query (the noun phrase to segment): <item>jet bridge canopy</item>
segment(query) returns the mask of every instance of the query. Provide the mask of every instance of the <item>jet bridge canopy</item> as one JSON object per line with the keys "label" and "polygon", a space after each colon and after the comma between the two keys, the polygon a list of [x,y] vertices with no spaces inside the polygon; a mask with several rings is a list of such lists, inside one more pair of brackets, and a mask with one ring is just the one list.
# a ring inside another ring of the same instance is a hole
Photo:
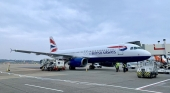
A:
{"label": "jet bridge canopy", "polygon": [[141,46],[141,45],[140,41],[130,41],[132,42],[128,42],[126,43],[135,44]]}

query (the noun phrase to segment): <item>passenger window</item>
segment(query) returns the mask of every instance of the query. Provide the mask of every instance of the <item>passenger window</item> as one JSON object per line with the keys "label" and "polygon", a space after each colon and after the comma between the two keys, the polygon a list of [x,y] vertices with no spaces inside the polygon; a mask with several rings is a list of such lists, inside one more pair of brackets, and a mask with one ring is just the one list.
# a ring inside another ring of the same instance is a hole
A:
{"label": "passenger window", "polygon": [[133,50],[133,47],[131,47],[130,50]]}

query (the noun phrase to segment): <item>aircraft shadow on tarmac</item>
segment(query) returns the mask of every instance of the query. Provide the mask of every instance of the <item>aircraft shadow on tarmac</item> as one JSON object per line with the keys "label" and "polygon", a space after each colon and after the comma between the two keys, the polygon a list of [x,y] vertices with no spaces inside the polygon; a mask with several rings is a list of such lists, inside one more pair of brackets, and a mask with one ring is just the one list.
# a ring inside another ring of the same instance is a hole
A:
{"label": "aircraft shadow on tarmac", "polygon": [[[113,67],[109,67],[107,68],[99,68],[91,69],[87,69],[87,71],[103,71],[116,72],[116,69]],[[69,70],[68,66],[67,68],[66,66],[66,71],[86,71],[86,68],[76,68],[76,70]],[[40,71],[42,70],[38,67],[21,67],[19,68],[24,68],[31,69],[40,70]],[[128,73],[129,72],[136,72],[136,69],[129,69]],[[119,72],[123,72],[123,70],[121,67]],[[53,71],[51,72],[55,72],[57,71]]]}
{"label": "aircraft shadow on tarmac", "polygon": [[[112,71],[116,72],[116,69],[104,68],[100,68],[98,69],[87,69],[87,71],[109,71],[114,72]],[[76,68],[76,70],[69,70],[72,71],[86,71],[85,67],[84,69],[80,68],[82,69],[79,68]],[[136,72],[136,69],[129,69],[128,73],[129,72]],[[121,72],[123,72],[123,69],[118,70]],[[70,69],[65,69],[68,70]]]}

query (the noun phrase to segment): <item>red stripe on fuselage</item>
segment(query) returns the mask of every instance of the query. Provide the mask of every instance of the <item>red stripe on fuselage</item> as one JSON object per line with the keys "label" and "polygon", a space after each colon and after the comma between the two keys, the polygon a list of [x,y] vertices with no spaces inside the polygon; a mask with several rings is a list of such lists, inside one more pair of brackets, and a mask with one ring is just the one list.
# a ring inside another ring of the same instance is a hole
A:
{"label": "red stripe on fuselage", "polygon": [[126,46],[109,46],[111,47],[107,47],[110,48],[124,48]]}

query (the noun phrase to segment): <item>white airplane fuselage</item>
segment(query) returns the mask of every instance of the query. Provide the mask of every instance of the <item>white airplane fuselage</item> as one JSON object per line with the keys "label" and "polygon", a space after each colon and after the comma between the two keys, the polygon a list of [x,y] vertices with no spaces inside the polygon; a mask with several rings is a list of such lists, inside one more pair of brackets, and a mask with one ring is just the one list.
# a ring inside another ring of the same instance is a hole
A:
{"label": "white airplane fuselage", "polygon": [[57,50],[57,52],[56,53],[68,55],[72,55],[74,57],[88,58],[88,63],[101,62],[108,62],[106,61],[111,62],[135,62],[145,60],[151,57],[151,53],[145,50],[140,48],[140,46],[132,44],[114,44],[110,45],[98,46],[93,47],[81,48],[75,49],[61,50]]}

